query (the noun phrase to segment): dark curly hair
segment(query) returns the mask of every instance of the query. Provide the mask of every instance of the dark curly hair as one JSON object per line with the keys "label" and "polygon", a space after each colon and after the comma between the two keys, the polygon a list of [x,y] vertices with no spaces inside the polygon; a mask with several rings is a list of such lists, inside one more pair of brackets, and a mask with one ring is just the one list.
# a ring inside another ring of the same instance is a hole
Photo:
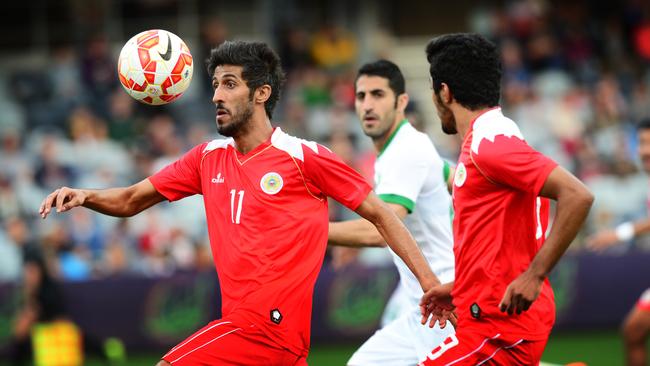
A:
{"label": "dark curly hair", "polygon": [[494,44],[478,34],[464,33],[442,35],[433,39],[426,46],[427,59],[430,65],[429,71],[432,81],[434,93],[440,92],[442,82],[447,84],[453,96],[460,105],[471,110],[497,106],[500,98],[501,65],[499,53]]}
{"label": "dark curly hair", "polygon": [[271,94],[265,105],[265,111],[268,117],[272,118],[272,113],[280,96],[282,86],[285,80],[285,75],[282,69],[279,56],[266,44],[262,42],[226,41],[215,48],[211,50],[210,56],[206,61],[208,73],[212,77],[217,66],[226,65],[242,66],[242,77],[250,90],[250,95],[251,99],[256,89],[265,84],[271,86]]}
{"label": "dark curly hair", "polygon": [[396,96],[398,96],[405,93],[405,80],[401,71],[397,65],[390,61],[382,59],[362,65],[357,74],[356,80],[363,75],[372,76],[376,76],[384,78],[388,80],[389,86]]}

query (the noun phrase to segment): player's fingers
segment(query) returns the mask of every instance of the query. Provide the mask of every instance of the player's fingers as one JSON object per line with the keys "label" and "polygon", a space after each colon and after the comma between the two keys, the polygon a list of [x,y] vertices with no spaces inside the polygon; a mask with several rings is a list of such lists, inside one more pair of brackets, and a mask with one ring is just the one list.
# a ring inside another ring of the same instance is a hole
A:
{"label": "player's fingers", "polygon": [[434,315],[432,316],[431,317],[429,323],[429,328],[433,328],[435,325],[435,324],[439,319]]}
{"label": "player's fingers", "polygon": [[66,187],[62,187],[59,192],[58,196],[56,198],[56,208],[57,212],[62,212],[63,210],[63,205],[65,201],[71,194],[72,193],[70,189]]}
{"label": "player's fingers", "polygon": [[451,312],[450,321],[454,327],[455,329],[457,326],[458,319],[457,316],[455,312]]}
{"label": "player's fingers", "polygon": [[522,296],[518,296],[515,302],[514,311],[515,313],[519,315],[523,310],[525,301]]}
{"label": "player's fingers", "polygon": [[59,192],[59,188],[48,195],[43,201],[40,208],[39,213],[41,214],[42,218],[46,218],[49,213],[51,210],[53,203]]}
{"label": "player's fingers", "polygon": [[503,297],[499,305],[499,308],[501,312],[508,311],[506,310],[510,307],[511,301],[511,291],[510,287],[508,287],[505,292]]}

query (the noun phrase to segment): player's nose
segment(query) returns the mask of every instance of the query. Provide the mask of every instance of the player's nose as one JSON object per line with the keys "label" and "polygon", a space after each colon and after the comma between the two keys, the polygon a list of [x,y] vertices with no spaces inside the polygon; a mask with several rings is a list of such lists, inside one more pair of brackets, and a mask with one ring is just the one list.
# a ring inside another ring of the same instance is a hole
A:
{"label": "player's nose", "polygon": [[213,95],[212,100],[214,104],[224,103],[225,101],[224,93],[222,92],[221,88],[216,88],[214,91]]}

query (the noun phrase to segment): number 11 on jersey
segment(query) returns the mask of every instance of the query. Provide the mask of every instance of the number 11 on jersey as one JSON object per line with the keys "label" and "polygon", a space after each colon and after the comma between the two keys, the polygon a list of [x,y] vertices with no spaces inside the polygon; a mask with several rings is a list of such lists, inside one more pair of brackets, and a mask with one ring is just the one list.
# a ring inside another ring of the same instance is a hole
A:
{"label": "number 11 on jersey", "polygon": [[[231,221],[236,224],[240,224],[241,220],[241,215],[244,192],[243,190],[238,191],[234,189],[230,190],[231,196]],[[239,196],[237,204],[235,202],[236,196]]]}

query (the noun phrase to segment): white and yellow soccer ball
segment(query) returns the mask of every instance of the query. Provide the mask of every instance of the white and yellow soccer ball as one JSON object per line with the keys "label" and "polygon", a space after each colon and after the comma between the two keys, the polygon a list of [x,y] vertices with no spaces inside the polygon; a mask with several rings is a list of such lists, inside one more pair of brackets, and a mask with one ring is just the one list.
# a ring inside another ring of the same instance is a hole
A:
{"label": "white and yellow soccer ball", "polygon": [[120,82],[128,94],[135,99],[141,102],[152,105],[159,105],[169,103],[178,98],[185,92],[191,82],[193,71],[193,59],[189,49],[182,39],[167,30],[147,30],[132,37],[122,48],[118,62],[118,75]]}

